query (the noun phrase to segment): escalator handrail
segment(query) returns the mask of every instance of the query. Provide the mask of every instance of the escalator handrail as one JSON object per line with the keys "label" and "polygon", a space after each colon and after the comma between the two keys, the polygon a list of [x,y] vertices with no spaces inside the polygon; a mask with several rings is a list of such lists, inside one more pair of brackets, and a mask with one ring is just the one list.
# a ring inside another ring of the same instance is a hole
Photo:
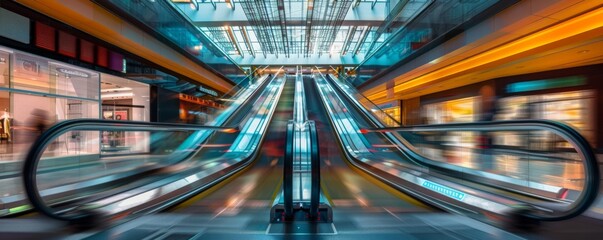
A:
{"label": "escalator handrail", "polygon": [[318,215],[318,211],[320,202],[320,189],[321,191],[320,183],[321,179],[320,172],[320,155],[319,150],[320,148],[316,126],[314,121],[308,121],[308,126],[310,135],[311,163],[311,194],[310,211],[310,215],[313,219]]}
{"label": "escalator handrail", "polygon": [[[247,98],[247,102],[248,101],[261,93],[260,89],[263,89],[263,87],[267,86],[270,82],[276,78],[276,73],[273,77],[272,75],[272,79],[266,79],[255,89],[253,91]],[[236,108],[226,119],[221,122],[225,123],[228,122],[236,115],[241,111],[241,106],[245,105],[243,104],[242,104],[237,107]],[[281,67],[277,72],[277,73],[280,72],[283,67]],[[268,78],[268,77],[269,76],[265,77]]]}
{"label": "escalator handrail", "polygon": [[[588,209],[591,204],[595,201],[598,194],[600,173],[595,153],[586,139],[572,127],[564,123],[550,120],[528,119],[524,120],[514,120],[464,123],[453,123],[433,125],[420,125],[408,127],[386,127],[368,128],[363,130],[370,131],[390,132],[401,131],[490,131],[494,131],[533,130],[537,129],[551,131],[556,133],[570,143],[581,157],[584,163],[585,177],[585,182],[584,187],[576,201],[570,204],[570,208],[563,215],[555,216],[529,215],[529,217],[542,221],[556,221],[565,220],[579,215]],[[399,149],[414,159],[414,162],[445,172],[453,171],[458,172],[464,168],[432,160],[425,157],[406,146]],[[375,123],[374,118],[360,106],[352,104],[357,109],[371,122],[377,126],[381,125]],[[343,93],[348,100],[351,98],[348,94]],[[322,76],[328,81],[330,76]],[[337,85],[337,89],[341,90]]]}
{"label": "escalator handrail", "polygon": [[283,186],[284,202],[285,214],[289,219],[293,214],[293,169],[294,135],[295,124],[293,120],[289,120],[287,127],[285,147],[284,165],[283,178]]}
{"label": "escalator handrail", "polygon": [[[263,92],[259,90],[267,86],[270,82],[276,78],[276,74],[271,78],[273,79],[266,79],[255,89],[252,92],[247,98],[246,101],[249,101],[262,93]],[[242,104],[238,106],[236,106],[236,109],[231,112],[225,119],[220,122],[217,123],[212,121],[211,123],[218,124],[224,124],[230,122],[236,115],[243,114],[242,109],[243,109],[242,106],[246,104]],[[199,151],[201,151],[201,144],[197,144],[199,147],[194,150],[196,151],[190,151],[190,156],[194,155],[195,154]],[[209,136],[207,136],[207,137],[201,140],[199,141],[201,142],[205,142],[208,138],[209,140]],[[244,113],[246,115],[250,112],[252,111],[252,107]],[[278,73],[283,69],[282,65],[281,68],[276,72]],[[238,94],[234,96],[237,98]],[[237,126],[237,128],[239,127],[241,126]],[[237,92],[240,93],[241,91]]]}
{"label": "escalator handrail", "polygon": [[57,137],[69,131],[101,131],[105,130],[110,131],[187,131],[210,130],[229,132],[237,132],[238,128],[227,127],[207,126],[189,124],[171,123],[157,123],[133,121],[105,120],[103,119],[75,119],[60,122],[52,126],[38,137],[34,142],[27,154],[23,167],[22,174],[25,191],[30,203],[35,209],[48,216],[60,220],[67,221],[71,221],[78,218],[73,216],[69,217],[58,214],[45,204],[40,194],[37,184],[37,167],[39,162],[46,147]]}
{"label": "escalator handrail", "polygon": [[555,133],[563,138],[571,144],[584,161],[585,177],[585,183],[584,188],[577,200],[572,203],[573,207],[568,210],[565,215],[554,217],[532,216],[534,218],[540,220],[555,221],[568,219],[579,215],[586,210],[595,200],[598,194],[599,186],[599,168],[596,156],[588,141],[575,129],[564,123],[555,121],[547,120],[525,119],[527,120],[514,120],[462,123],[454,123],[431,125],[421,125],[406,127],[391,127],[367,129],[367,131],[397,131],[416,132],[420,131],[427,132],[458,131],[512,131],[533,130],[537,129],[550,131]]}

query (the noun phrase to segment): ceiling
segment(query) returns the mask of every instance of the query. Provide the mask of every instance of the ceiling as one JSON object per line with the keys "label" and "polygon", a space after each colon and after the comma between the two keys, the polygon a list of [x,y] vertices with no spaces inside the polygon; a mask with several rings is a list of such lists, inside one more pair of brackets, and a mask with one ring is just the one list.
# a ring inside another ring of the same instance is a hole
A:
{"label": "ceiling", "polygon": [[[306,58],[317,55],[340,56],[357,56],[362,57],[382,43],[389,35],[422,10],[431,1],[427,0],[266,0],[262,1],[242,0],[237,1],[223,0],[172,0],[193,23],[216,43],[225,52],[233,57],[263,57]],[[204,19],[203,15],[215,14],[211,20]],[[224,12],[225,8],[231,9],[232,13]]]}

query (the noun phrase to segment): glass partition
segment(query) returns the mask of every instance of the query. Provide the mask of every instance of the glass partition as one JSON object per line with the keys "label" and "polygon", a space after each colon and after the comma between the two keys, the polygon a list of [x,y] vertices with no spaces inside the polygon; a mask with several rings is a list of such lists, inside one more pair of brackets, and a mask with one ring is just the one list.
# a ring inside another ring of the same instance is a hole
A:
{"label": "glass partition", "polygon": [[391,35],[387,40],[371,53],[355,68],[356,76],[349,79],[354,86],[358,86],[374,76],[399,63],[410,58],[412,54],[420,50],[424,50],[431,43],[438,39],[452,36],[444,36],[449,32],[489,9],[495,7],[500,10],[516,1],[498,1],[494,0],[472,1],[442,0],[433,1],[421,14],[420,14]]}
{"label": "glass partition", "polygon": [[240,77],[246,75],[243,69],[238,66],[233,60],[218,47],[202,32],[180,13],[179,10],[168,1],[140,1],[118,0],[112,0],[108,1],[103,1],[102,5],[109,6],[120,10],[144,24],[171,42],[171,43],[185,51],[191,56],[201,61],[221,74],[233,81],[240,80]]}

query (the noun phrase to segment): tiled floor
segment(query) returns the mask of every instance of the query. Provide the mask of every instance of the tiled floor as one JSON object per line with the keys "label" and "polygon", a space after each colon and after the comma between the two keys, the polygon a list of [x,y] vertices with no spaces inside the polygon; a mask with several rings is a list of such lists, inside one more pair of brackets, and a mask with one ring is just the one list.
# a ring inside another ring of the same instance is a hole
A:
{"label": "tiled floor", "polygon": [[340,211],[335,210],[336,215],[333,223],[322,223],[316,224],[301,222],[285,224],[268,224],[267,215],[265,211],[248,211],[236,216],[221,216],[214,218],[200,214],[191,215],[179,214],[161,214],[143,217],[105,231],[91,234],[84,233],[72,236],[68,239],[206,239],[281,239],[286,236],[302,239],[427,239],[524,239],[516,235],[466,217],[444,213],[385,214],[381,213],[369,214],[344,209]]}

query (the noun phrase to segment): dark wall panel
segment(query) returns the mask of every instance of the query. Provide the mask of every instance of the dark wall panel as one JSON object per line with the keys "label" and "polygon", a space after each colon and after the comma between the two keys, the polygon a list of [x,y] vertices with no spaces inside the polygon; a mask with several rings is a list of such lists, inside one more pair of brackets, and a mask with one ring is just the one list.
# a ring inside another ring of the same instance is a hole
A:
{"label": "dark wall panel", "polygon": [[180,101],[178,93],[155,86],[151,86],[151,122],[180,122],[179,115]]}

